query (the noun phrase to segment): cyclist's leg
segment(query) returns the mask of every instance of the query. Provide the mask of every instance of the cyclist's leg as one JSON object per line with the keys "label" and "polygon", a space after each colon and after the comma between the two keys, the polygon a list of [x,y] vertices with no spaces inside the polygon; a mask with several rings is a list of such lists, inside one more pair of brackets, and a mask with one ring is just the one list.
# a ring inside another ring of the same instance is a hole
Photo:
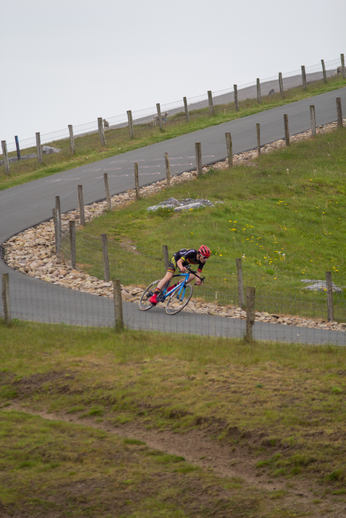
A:
{"label": "cyclist's leg", "polygon": [[174,272],[167,270],[165,277],[160,281],[157,287],[157,288],[160,292],[166,284],[170,282],[173,276]]}
{"label": "cyclist's leg", "polygon": [[193,280],[195,279],[195,275],[191,274],[190,274],[188,279],[187,282],[188,283],[189,283]]}
{"label": "cyclist's leg", "polygon": [[176,267],[175,259],[173,256],[170,262],[165,276],[158,284],[154,294],[149,300],[152,304],[157,304],[157,297],[166,284],[170,282],[174,274]]}
{"label": "cyclist's leg", "polygon": [[170,282],[174,274],[177,267],[175,257],[173,256],[168,266],[167,271],[165,276],[159,283],[157,287],[160,291],[164,287],[167,282]]}

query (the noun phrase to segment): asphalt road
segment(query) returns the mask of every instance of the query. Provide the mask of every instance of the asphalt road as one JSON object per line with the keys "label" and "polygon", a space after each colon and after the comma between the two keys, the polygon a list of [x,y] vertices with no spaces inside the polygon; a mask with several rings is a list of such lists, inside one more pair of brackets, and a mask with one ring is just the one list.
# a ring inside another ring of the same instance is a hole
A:
{"label": "asphalt road", "polygon": [[[261,145],[284,137],[283,114],[288,113],[290,135],[310,129],[310,105],[315,104],[317,125],[325,124],[336,120],[336,96],[341,98],[343,113],[346,114],[346,87],[339,90],[277,108],[255,115],[225,123],[91,164],[60,173],[0,192],[0,244],[21,231],[51,217],[56,195],[60,195],[62,212],[78,207],[77,185],[83,184],[85,204],[105,198],[103,175],[107,171],[112,195],[134,187],[134,161],[139,163],[140,186],[165,178],[164,152],[168,152],[170,159],[172,174],[178,174],[195,168],[195,142],[201,142],[204,166],[226,158],[225,132],[231,132],[234,154],[256,147],[256,122],[261,124]],[[0,273],[10,273],[11,317],[48,322],[75,323],[79,325],[111,325],[114,319],[111,301],[59,287],[24,275],[10,269],[0,260]],[[216,329],[215,334],[235,336],[238,328],[243,332],[240,324],[231,326],[228,319],[220,319],[228,322],[226,332],[224,323],[216,324],[219,319],[205,316],[198,317],[184,312],[174,317],[163,317],[159,308],[142,314],[133,304],[124,304],[125,320],[130,327],[162,330],[170,331],[203,334],[209,333],[206,329]],[[323,343],[329,341],[346,345],[346,333],[329,333],[326,341],[326,331],[299,331],[299,340],[308,343]],[[276,328],[281,341],[295,341],[289,326],[272,326],[266,331],[268,324],[260,326],[256,324],[255,329],[263,339],[270,336],[270,329]],[[0,315],[4,314],[0,300]]]}

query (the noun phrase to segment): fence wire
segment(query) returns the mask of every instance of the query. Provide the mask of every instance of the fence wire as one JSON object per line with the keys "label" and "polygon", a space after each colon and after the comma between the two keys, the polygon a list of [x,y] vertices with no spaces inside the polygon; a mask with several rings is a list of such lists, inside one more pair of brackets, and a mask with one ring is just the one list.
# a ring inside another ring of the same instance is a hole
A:
{"label": "fence wire", "polygon": [[[120,280],[124,288],[123,305],[124,323],[127,328],[176,333],[242,338],[246,332],[246,313],[240,310],[237,264],[211,256],[202,273],[207,277],[204,286],[194,288],[193,299],[183,312],[175,316],[167,316],[162,303],[145,313],[139,310],[138,301],[145,287],[155,280],[162,278],[165,272],[164,251],[135,246],[107,240],[110,278]],[[54,288],[47,282],[22,275],[17,272],[10,273],[10,304],[11,318],[48,323],[98,327],[115,327],[115,313],[113,284],[104,280],[105,273],[101,239],[78,229],[76,233],[76,247],[75,256],[77,269],[69,268],[71,256],[69,232],[65,223],[61,243],[61,251],[66,267],[64,284],[57,276]],[[327,322],[328,316],[327,291],[307,290],[302,273],[282,271],[278,268],[265,272],[242,261],[243,286],[254,286],[256,290],[255,308],[257,319],[253,328],[253,339],[285,342],[346,345],[346,332],[310,327],[316,318]],[[346,313],[346,279],[341,272],[333,272],[333,282],[341,291],[333,294],[334,321],[344,322]],[[290,325],[287,315],[308,319],[305,323],[297,324],[294,319]],[[74,289],[67,288],[69,278]],[[309,281],[322,280],[317,275]],[[0,316],[4,318],[4,311],[1,306]],[[168,250],[169,257],[173,254],[174,250]],[[273,324],[273,316],[279,322]],[[238,308],[238,313],[231,312]],[[270,321],[266,321],[267,314]]]}
{"label": "fence wire", "polygon": [[[115,314],[113,294],[108,297],[104,297],[56,286],[52,291],[50,284],[28,278],[24,283],[21,274],[14,272],[10,276],[10,318],[27,321],[88,327],[115,327]],[[211,312],[199,313],[192,313],[188,311],[189,306],[179,314],[174,316],[167,315],[162,304],[145,312],[140,311],[137,302],[123,301],[123,320],[126,328],[136,330],[158,331],[166,333],[175,333],[189,335],[198,335],[233,338],[243,338],[246,333],[246,318],[227,318]],[[256,320],[253,327],[253,338],[257,340],[293,343],[346,345],[346,332],[323,329],[276,324]],[[213,289],[210,285],[197,294],[199,298]],[[0,304],[0,317],[4,319],[4,310]],[[258,297],[255,304],[258,310]],[[158,269],[157,274],[163,271]]]}
{"label": "fence wire", "polygon": [[[228,89],[215,91],[212,92],[215,109],[215,114],[234,111],[234,107],[223,106],[234,102],[234,90],[233,86]],[[149,124],[157,113],[156,105],[132,112],[133,124],[137,126],[136,130],[138,139],[143,130],[140,126]],[[238,96],[238,101],[243,103],[243,108],[251,105],[250,101],[257,98],[257,81],[248,83],[237,86]],[[191,97],[187,100],[190,113],[190,120],[203,116],[203,113],[196,113],[196,110],[208,109],[208,92],[202,95]],[[273,77],[261,79],[261,96],[273,95],[272,99],[280,95],[278,75]],[[282,74],[284,91],[302,86],[302,69],[299,69]],[[98,132],[98,122],[95,120],[90,122],[73,126],[74,137],[91,135]],[[181,113],[181,117],[185,118],[183,99],[168,103],[162,103],[160,106],[162,114],[167,111],[170,117]],[[54,143],[69,138],[69,131],[67,127],[63,129],[41,135],[41,144]],[[323,80],[322,64],[320,63],[305,67],[307,84],[318,81]],[[111,128],[128,128],[128,118],[126,113],[113,116],[104,116]],[[337,67],[340,66],[340,58],[324,62],[327,79],[335,75]],[[36,143],[36,136],[20,140],[20,150],[28,149],[35,153]],[[7,148],[9,153],[16,151],[15,142],[7,143]]]}
{"label": "fence wire", "polygon": [[[312,289],[316,281],[325,282],[325,277],[309,274],[309,278],[299,272],[289,272],[275,268],[260,269],[248,264],[243,260],[242,268],[243,286],[252,286],[256,288],[256,311],[272,314],[291,315],[308,318],[327,320],[328,314],[327,292],[325,287]],[[108,253],[110,277],[114,279],[120,279],[124,286],[136,286],[144,288],[152,282],[163,277],[165,272],[165,265],[163,252],[147,248],[122,245],[117,241],[108,240]],[[215,258],[211,257],[204,269],[207,279],[204,285],[195,290],[199,298],[206,302],[212,303],[223,306],[230,305],[239,305],[238,286],[238,279],[236,263],[222,260],[219,256]],[[103,254],[101,239],[79,230],[76,235],[76,264],[81,266],[91,275],[100,279],[104,279]],[[339,290],[333,293],[334,320],[340,322],[346,319],[346,280],[341,272],[333,272],[333,282]],[[65,232],[62,239],[62,252],[66,261],[70,261],[69,233]],[[175,250],[168,250],[169,258],[174,254]]]}
{"label": "fence wire", "polygon": [[[162,278],[165,272],[165,264],[162,250],[133,246],[117,240],[115,236],[108,236],[108,250],[110,279],[120,279],[123,286],[133,288],[129,292],[134,300],[124,299],[124,323],[128,328],[135,329],[157,330],[167,332],[219,336],[242,337],[245,333],[245,315],[232,318],[221,315],[223,308],[232,308],[240,306],[236,264],[213,256],[205,267],[206,283],[195,289],[192,301],[202,304],[202,312],[191,313],[189,306],[181,313],[173,317],[166,314],[163,307],[156,307],[147,312],[140,312],[135,288],[144,288],[153,281]],[[78,289],[70,289],[61,285],[58,278],[53,288],[50,283],[26,277],[16,271],[10,274],[10,297],[11,317],[22,320],[83,326],[115,327],[114,301],[111,282],[104,282],[95,290],[89,277],[76,279],[70,284]],[[259,269],[244,260],[242,265],[244,286],[256,287],[255,311],[272,315],[293,315],[308,319],[328,320],[327,291],[307,291],[304,277],[299,273],[278,268]],[[273,323],[264,321],[256,321],[254,327],[254,339],[289,342],[346,344],[346,332]],[[103,282],[104,278],[103,256],[101,239],[80,230],[76,233],[76,268]],[[343,273],[333,271],[333,283],[343,291],[333,293],[334,321],[346,322],[346,280]],[[68,265],[71,253],[67,221],[63,229],[61,252]],[[228,92],[214,92],[214,96],[233,95],[233,89]],[[324,280],[322,275],[310,275],[310,280]],[[3,304],[0,300],[0,316],[4,318]],[[206,97],[194,101],[207,103]],[[169,258],[176,250],[168,250]],[[316,72],[307,68],[307,74]],[[163,105],[161,110],[168,109],[168,105]],[[326,66],[338,64],[336,60]]]}

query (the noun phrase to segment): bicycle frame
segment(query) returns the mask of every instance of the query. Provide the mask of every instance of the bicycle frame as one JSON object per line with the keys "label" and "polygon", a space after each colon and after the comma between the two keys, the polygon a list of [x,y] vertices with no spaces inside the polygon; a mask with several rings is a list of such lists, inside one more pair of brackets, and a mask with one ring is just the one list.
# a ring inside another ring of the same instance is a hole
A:
{"label": "bicycle frame", "polygon": [[184,296],[187,282],[190,275],[190,271],[186,273],[182,273],[173,275],[173,279],[175,277],[184,277],[184,279],[179,282],[172,290],[167,291],[169,283],[168,281],[165,286],[162,295],[163,296],[162,300],[163,302],[166,298],[166,297],[170,296],[174,293],[175,293],[179,290],[178,296],[180,296],[182,291],[183,291],[181,298],[182,301]]}
{"label": "bicycle frame", "polygon": [[193,292],[192,286],[188,282],[191,274],[199,279],[203,282],[206,277],[201,277],[194,271],[187,267],[186,268],[186,272],[173,275],[175,278],[179,277],[183,279],[175,285],[168,288],[170,281],[168,281],[157,296],[156,303],[150,303],[149,298],[153,296],[154,292],[154,286],[158,286],[159,280],[155,281],[148,286],[144,291],[139,302],[139,309],[145,312],[155,306],[159,302],[165,302],[167,300],[165,309],[167,314],[174,315],[183,310],[190,300]]}
{"label": "bicycle frame", "polygon": [[187,285],[190,274],[192,274],[196,277],[197,277],[203,281],[204,277],[202,278],[195,272],[188,268],[186,269],[189,270],[185,273],[181,273],[173,275],[173,279],[175,277],[184,277],[184,279],[179,282],[172,290],[167,291],[169,283],[168,281],[161,293],[160,301],[163,302],[166,298],[179,290],[178,296],[181,296],[181,300],[183,300],[185,294],[186,286]]}

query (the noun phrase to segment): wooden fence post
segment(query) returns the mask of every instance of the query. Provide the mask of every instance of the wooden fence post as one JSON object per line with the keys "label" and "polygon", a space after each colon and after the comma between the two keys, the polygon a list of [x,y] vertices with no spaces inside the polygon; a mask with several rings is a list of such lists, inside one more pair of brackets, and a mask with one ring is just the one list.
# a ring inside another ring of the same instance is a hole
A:
{"label": "wooden fence post", "polygon": [[69,223],[69,232],[70,250],[70,254],[71,266],[74,270],[75,269],[76,263],[76,243],[75,224],[75,220],[70,220]]}
{"label": "wooden fence post", "polygon": [[60,196],[55,196],[55,206],[56,226],[56,253],[58,256],[61,252],[61,237],[62,233],[61,224],[61,211]]}
{"label": "wooden fence post", "polygon": [[226,133],[225,135],[227,151],[228,161],[229,168],[231,168],[233,165],[233,157],[232,144],[232,140],[231,133]]}
{"label": "wooden fence post", "polygon": [[138,201],[140,198],[139,178],[138,167],[138,163],[134,163],[134,168],[135,182],[136,200]]}
{"label": "wooden fence post", "polygon": [[237,258],[236,261],[237,270],[238,288],[238,306],[244,309],[244,297],[243,282],[242,267],[242,263],[241,258]]}
{"label": "wooden fence post", "polygon": [[329,272],[326,272],[326,278],[327,294],[328,314],[328,321],[330,322],[334,321],[333,301],[333,297],[332,278],[330,270]]}
{"label": "wooden fence post", "polygon": [[169,263],[168,250],[167,244],[162,246],[163,252],[165,268],[165,271],[167,271]]}
{"label": "wooden fence post", "polygon": [[18,161],[22,160],[21,159],[20,148],[18,136],[15,136],[15,140],[17,155]]}
{"label": "wooden fence post", "polygon": [[166,175],[167,187],[171,186],[170,185],[171,177],[171,172],[169,158],[168,153],[165,153],[165,159],[166,171]]}
{"label": "wooden fence post", "polygon": [[115,330],[118,332],[122,331],[124,327],[123,318],[122,302],[121,293],[121,287],[120,280],[114,280],[113,283],[114,304],[115,318]]}
{"label": "wooden fence post", "polygon": [[101,234],[102,249],[103,255],[104,278],[105,282],[109,282],[110,278],[109,259],[108,254],[108,249],[107,238],[106,234]]}
{"label": "wooden fence post", "polygon": [[236,84],[233,85],[234,91],[234,96],[235,110],[238,111],[239,111],[238,95],[237,86]]}
{"label": "wooden fence post", "polygon": [[54,228],[55,244],[55,251],[56,255],[58,253],[57,244],[57,223],[56,212],[55,208],[52,209],[53,221]]}
{"label": "wooden fence post", "polygon": [[255,287],[247,287],[246,290],[246,339],[248,340],[252,340],[253,338],[253,328],[255,317],[254,313],[255,293]]}
{"label": "wooden fence post", "polygon": [[257,144],[257,156],[260,156],[261,151],[260,146],[260,123],[256,123],[256,128]]}
{"label": "wooden fence post", "polygon": [[280,71],[279,76],[279,86],[281,97],[282,98],[284,98],[284,92],[283,81],[282,74]]}
{"label": "wooden fence post", "polygon": [[212,91],[209,91],[207,92],[208,96],[209,112],[209,116],[214,116],[214,108],[212,95]]}
{"label": "wooden fence post", "polygon": [[284,122],[285,134],[285,138],[286,146],[289,146],[290,144],[289,128],[288,121],[288,115],[286,114],[284,114]]}
{"label": "wooden fence post", "polygon": [[9,167],[9,162],[7,148],[6,140],[2,140],[1,143],[3,155],[3,159],[5,168],[5,174],[8,175],[10,174]]}
{"label": "wooden fence post", "polygon": [[314,105],[310,105],[310,110],[311,126],[312,136],[316,136],[316,122],[315,107]]}
{"label": "wooden fence post", "polygon": [[339,96],[337,99],[336,97],[337,115],[337,121],[338,127],[343,127],[343,121],[342,112],[341,99]]}
{"label": "wooden fence post", "polygon": [[325,66],[324,60],[322,58],[321,62],[322,66],[323,77],[324,83],[327,83],[327,78]]}
{"label": "wooden fence post", "polygon": [[85,220],[84,203],[83,192],[83,188],[82,184],[77,186],[78,192],[79,211],[80,213],[80,224],[81,226],[85,226]]}
{"label": "wooden fence post", "polygon": [[302,84],[303,90],[306,90],[307,89],[306,76],[305,66],[303,66],[305,65],[301,66],[302,80]]}
{"label": "wooden fence post", "polygon": [[2,273],[2,300],[4,316],[5,323],[8,324],[11,322],[10,302],[9,295],[9,275],[8,273],[4,273],[3,275]]}
{"label": "wooden fence post", "polygon": [[342,54],[344,53],[340,54],[341,62],[342,71],[343,79],[345,79],[346,77],[346,72],[345,65],[344,54]]}
{"label": "wooden fence post", "polygon": [[260,105],[262,102],[261,95],[260,80],[261,79],[257,78],[257,101]]}
{"label": "wooden fence post", "polygon": [[68,125],[70,140],[70,149],[72,154],[75,154],[75,144],[74,140],[73,127],[72,125]]}
{"label": "wooden fence post", "polygon": [[187,98],[185,97],[183,97],[184,106],[186,119],[186,122],[189,123],[189,113],[188,109]]}
{"label": "wooden fence post", "polygon": [[110,192],[108,178],[108,173],[104,173],[104,178],[106,197],[108,210],[110,211],[112,210],[112,206]]}
{"label": "wooden fence post", "polygon": [[104,130],[103,121],[102,117],[100,117],[96,120],[98,120],[98,129],[101,145],[101,146],[105,147],[106,145],[105,135]]}
{"label": "wooden fence post", "polygon": [[198,176],[202,175],[202,158],[201,143],[195,143],[195,150],[196,158],[197,172]]}
{"label": "wooden fence post", "polygon": [[36,132],[36,144],[37,154],[38,162],[41,163],[42,163],[42,149],[41,145],[40,132]]}
{"label": "wooden fence post", "polygon": [[128,112],[127,110],[128,123],[130,139],[132,139],[134,138],[133,121],[132,116],[132,112],[130,109]]}
{"label": "wooden fence post", "polygon": [[160,103],[157,103],[156,105],[158,117],[159,123],[160,131],[163,131],[163,125],[161,112]]}
{"label": "wooden fence post", "polygon": [[[60,219],[60,223],[61,221],[61,209],[60,196],[55,196],[55,205],[57,218]],[[60,225],[61,227],[61,222]]]}

